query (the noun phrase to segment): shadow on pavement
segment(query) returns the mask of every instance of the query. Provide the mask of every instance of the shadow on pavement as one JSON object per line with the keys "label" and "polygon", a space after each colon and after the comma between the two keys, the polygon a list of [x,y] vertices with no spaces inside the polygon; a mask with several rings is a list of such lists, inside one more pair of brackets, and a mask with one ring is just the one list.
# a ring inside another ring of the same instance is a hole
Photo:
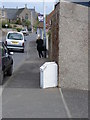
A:
{"label": "shadow on pavement", "polygon": [[7,87],[10,88],[39,88],[40,84],[39,86],[39,70],[37,64],[33,63],[30,64],[26,63],[18,69],[19,70],[15,72],[10,81]]}

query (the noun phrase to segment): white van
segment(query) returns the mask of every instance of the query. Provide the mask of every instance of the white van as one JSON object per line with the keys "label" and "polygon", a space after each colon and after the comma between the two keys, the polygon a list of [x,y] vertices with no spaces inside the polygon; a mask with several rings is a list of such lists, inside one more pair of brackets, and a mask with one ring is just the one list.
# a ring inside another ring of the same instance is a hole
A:
{"label": "white van", "polygon": [[19,32],[11,31],[12,32],[8,32],[7,34],[5,43],[7,47],[7,49],[12,50],[16,50],[24,52],[24,37],[23,33]]}

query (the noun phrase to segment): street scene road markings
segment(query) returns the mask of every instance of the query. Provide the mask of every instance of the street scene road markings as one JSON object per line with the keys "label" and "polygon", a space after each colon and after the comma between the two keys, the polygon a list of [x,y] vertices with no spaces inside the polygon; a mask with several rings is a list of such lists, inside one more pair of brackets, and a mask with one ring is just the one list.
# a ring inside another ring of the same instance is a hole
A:
{"label": "street scene road markings", "polygon": [[68,118],[71,118],[70,120],[72,120],[72,115],[71,114],[66,102],[63,95],[61,88],[59,88],[60,93],[62,98],[63,103],[68,116]]}

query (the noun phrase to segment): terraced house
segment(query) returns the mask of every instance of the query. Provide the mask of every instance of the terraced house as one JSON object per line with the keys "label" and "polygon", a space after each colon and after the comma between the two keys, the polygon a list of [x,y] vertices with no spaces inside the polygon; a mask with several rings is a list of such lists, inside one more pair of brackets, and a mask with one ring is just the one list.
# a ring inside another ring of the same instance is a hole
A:
{"label": "terraced house", "polygon": [[29,20],[31,22],[31,26],[33,29],[34,23],[35,23],[37,18],[37,14],[35,10],[35,6],[33,9],[28,9],[26,4],[24,8],[17,8],[19,7],[13,8],[4,8],[4,7],[3,5],[2,12],[2,16],[3,20],[8,20],[9,22],[14,21],[16,21],[18,18],[22,23],[23,21],[24,20]]}

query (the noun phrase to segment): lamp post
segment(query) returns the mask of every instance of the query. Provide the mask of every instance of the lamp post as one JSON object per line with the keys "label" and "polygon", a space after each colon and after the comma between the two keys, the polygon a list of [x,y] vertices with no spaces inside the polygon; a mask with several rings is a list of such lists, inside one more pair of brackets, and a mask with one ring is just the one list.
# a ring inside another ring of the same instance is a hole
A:
{"label": "lamp post", "polygon": [[43,28],[44,32],[43,36],[44,42],[45,51],[44,52],[44,56],[46,59],[46,13],[45,4],[45,0],[43,0],[43,2],[44,14],[43,26],[45,26]]}

